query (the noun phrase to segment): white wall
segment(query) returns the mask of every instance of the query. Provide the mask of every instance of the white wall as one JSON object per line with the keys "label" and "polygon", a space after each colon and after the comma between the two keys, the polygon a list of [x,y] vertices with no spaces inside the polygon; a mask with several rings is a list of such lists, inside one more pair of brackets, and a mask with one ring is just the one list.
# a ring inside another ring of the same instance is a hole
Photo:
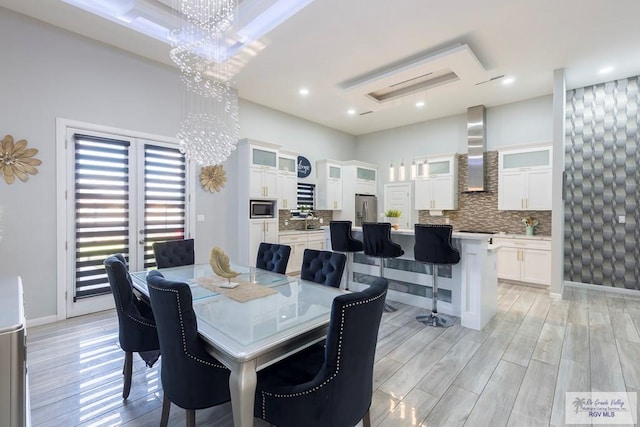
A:
{"label": "white wall", "polygon": [[[3,64],[0,76],[0,93],[4,99],[0,106],[0,138],[9,133],[16,139],[27,139],[30,147],[39,149],[37,157],[43,161],[38,174],[25,183],[19,181],[10,186],[0,180],[0,275],[22,275],[25,290],[27,319],[35,319],[56,315],[56,216],[55,121],[58,117],[171,137],[176,134],[181,99],[181,88],[177,71],[170,67],[149,61],[0,8],[0,50]],[[346,158],[353,157],[354,137],[247,102],[240,102],[240,121],[242,136],[281,144],[314,158],[324,153]],[[237,220],[236,212],[226,207],[235,207],[233,180],[235,166],[228,160],[228,183],[220,193],[205,193],[197,184],[196,199],[196,214],[205,214],[205,222],[196,224],[197,257],[199,261],[207,260],[210,248],[215,245],[233,249],[236,240],[233,223]]]}
{"label": "white wall", "polygon": [[[388,168],[392,161],[396,169],[403,160],[408,175],[412,159],[442,154],[467,152],[467,114],[462,114],[386,130],[356,137],[356,159],[379,165],[380,176],[378,194],[383,194],[383,186],[388,180]],[[487,133],[486,149],[491,151],[507,146],[531,144],[541,142],[552,142],[552,96],[550,95],[486,109]]]}

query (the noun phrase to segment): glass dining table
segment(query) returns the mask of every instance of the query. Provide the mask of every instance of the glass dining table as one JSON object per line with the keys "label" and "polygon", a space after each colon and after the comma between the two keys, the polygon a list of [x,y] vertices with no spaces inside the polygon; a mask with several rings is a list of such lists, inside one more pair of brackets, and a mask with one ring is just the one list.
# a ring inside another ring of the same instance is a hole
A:
{"label": "glass dining table", "polygon": [[[253,414],[257,372],[262,369],[323,339],[326,335],[333,299],[345,291],[292,277],[254,268],[231,264],[232,269],[241,274],[233,281],[250,284],[270,288],[270,294],[241,302],[227,296],[224,289],[217,292],[205,283],[217,278],[208,264],[197,264],[187,266],[159,269],[166,279],[188,283],[192,292],[194,309],[198,323],[198,331],[211,354],[227,366],[231,371],[229,382],[233,414],[234,426],[243,427],[253,426]],[[131,273],[133,286],[141,293],[148,296],[145,271]]]}

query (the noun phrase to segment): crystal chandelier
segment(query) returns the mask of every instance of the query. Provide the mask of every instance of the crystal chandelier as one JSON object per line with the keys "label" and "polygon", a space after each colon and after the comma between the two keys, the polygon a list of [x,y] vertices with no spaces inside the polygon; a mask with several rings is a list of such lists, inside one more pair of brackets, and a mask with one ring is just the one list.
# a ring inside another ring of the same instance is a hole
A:
{"label": "crystal chandelier", "polygon": [[235,70],[228,53],[233,42],[231,35],[237,16],[236,0],[173,0],[176,19],[176,29],[171,33],[172,49],[170,55],[181,71],[181,79],[184,85],[183,115],[177,137],[180,141],[181,150],[191,159],[201,165],[216,165],[227,159],[236,146],[239,134],[238,98],[237,92],[232,86]]}

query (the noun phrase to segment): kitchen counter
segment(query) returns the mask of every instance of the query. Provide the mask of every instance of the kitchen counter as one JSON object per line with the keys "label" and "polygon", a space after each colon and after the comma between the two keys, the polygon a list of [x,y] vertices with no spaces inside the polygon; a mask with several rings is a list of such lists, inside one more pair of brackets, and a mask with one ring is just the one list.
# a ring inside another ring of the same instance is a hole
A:
{"label": "kitchen counter", "polygon": [[[452,236],[452,245],[460,251],[461,261],[453,266],[441,266],[438,276],[439,294],[438,307],[440,312],[461,318],[462,326],[480,331],[497,312],[497,274],[496,270],[497,246],[489,244],[489,240],[496,235],[481,233],[468,233],[454,232]],[[390,281],[386,299],[429,309],[431,306],[431,268],[425,264],[415,261],[413,252],[415,240],[413,229],[391,230],[391,239],[405,250],[403,256],[389,260],[385,263],[384,276]],[[356,252],[349,266],[350,276],[343,279],[349,281],[349,290],[363,290],[379,275],[379,260]],[[362,241],[362,227],[352,227],[353,237]],[[325,239],[328,249],[330,246],[330,234],[329,227],[325,227]]]}
{"label": "kitchen counter", "polygon": [[551,236],[542,235],[538,235],[528,236],[524,234],[520,234],[496,233],[491,236],[491,237],[496,238],[519,239],[535,240],[544,241],[551,241]]}
{"label": "kitchen counter", "polygon": [[287,230],[279,231],[279,235],[282,236],[293,235],[301,233],[309,234],[320,233],[320,234],[325,232],[322,228],[317,228],[319,229],[301,230]]}

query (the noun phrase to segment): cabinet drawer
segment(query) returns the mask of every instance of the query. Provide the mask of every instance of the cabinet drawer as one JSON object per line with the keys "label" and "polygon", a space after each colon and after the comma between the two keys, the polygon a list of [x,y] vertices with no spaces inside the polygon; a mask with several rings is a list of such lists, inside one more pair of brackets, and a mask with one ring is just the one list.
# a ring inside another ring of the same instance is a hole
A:
{"label": "cabinet drawer", "polygon": [[551,242],[544,240],[515,239],[507,238],[497,238],[493,237],[494,244],[504,247],[520,248],[523,249],[528,249],[551,250]]}
{"label": "cabinet drawer", "polygon": [[284,244],[292,244],[302,242],[306,242],[307,238],[305,234],[302,234],[298,235],[293,235],[279,236],[279,243]]}

